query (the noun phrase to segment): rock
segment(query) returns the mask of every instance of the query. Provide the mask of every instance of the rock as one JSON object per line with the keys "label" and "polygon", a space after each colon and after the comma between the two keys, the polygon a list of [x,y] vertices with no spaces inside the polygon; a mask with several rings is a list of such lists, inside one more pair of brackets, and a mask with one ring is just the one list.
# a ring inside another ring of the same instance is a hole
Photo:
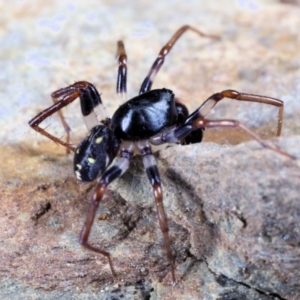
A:
{"label": "rock", "polygon": [[[265,295],[269,294],[287,299],[295,299],[299,297],[299,271],[300,237],[297,224],[299,218],[300,170],[298,165],[270,151],[260,151],[253,141],[233,148],[226,148],[207,144],[203,147],[187,146],[161,152],[160,157],[170,166],[167,171],[168,177],[175,179],[180,187],[172,198],[171,210],[185,215],[183,227],[190,228],[191,246],[189,251],[199,259],[205,259],[209,269],[217,278],[222,274],[226,283],[231,281],[242,284]],[[298,153],[297,144],[298,138],[290,138],[279,145],[294,154]]]}
{"label": "rock", "polygon": [[[113,279],[106,258],[79,247],[78,236],[86,215],[94,186],[77,184],[72,173],[71,158],[52,153],[32,152],[14,148],[5,149],[7,166],[2,172],[1,184],[8,187],[3,191],[1,217],[1,237],[2,243],[1,258],[2,272],[9,275],[4,282],[14,290],[18,288],[22,290],[34,287],[33,295],[40,295],[37,291],[41,289],[49,292],[62,290],[70,296],[75,292],[100,294],[106,285],[111,292],[115,290],[128,296],[138,281],[142,287],[144,295],[149,295],[152,290],[158,299],[167,299],[170,292],[184,296],[189,289],[191,297],[198,299],[217,294],[222,299],[234,295],[241,298],[245,295],[264,296],[269,299],[268,295],[291,299],[299,298],[299,248],[300,238],[297,225],[299,219],[300,169],[296,162],[258,146],[255,141],[234,147],[206,143],[188,146],[175,146],[159,152],[158,163],[164,187],[164,201],[169,221],[172,246],[175,255],[178,283],[174,288],[170,284],[170,271],[151,193],[151,189],[139,158],[135,159],[129,172],[111,186],[99,210],[90,239],[92,243],[107,250],[111,253],[118,277]],[[291,154],[297,154],[298,137],[273,141]],[[38,165],[35,176],[31,168]],[[15,167],[25,161],[21,170]],[[8,158],[13,153],[14,160]]]}

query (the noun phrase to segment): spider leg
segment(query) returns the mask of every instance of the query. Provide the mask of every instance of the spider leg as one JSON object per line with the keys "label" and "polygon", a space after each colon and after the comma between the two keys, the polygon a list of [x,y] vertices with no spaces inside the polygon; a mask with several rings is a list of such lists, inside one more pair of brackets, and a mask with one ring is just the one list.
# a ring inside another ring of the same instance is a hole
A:
{"label": "spider leg", "polygon": [[216,39],[218,39],[218,37],[214,35],[209,35],[204,33],[193,27],[188,25],[184,25],[177,30],[171,38],[166,44],[160,51],[157,58],[154,62],[148,74],[144,80],[142,84],[140,89],[139,94],[142,94],[150,90],[156,75],[160,69],[164,62],[165,57],[166,57],[171,50],[174,45],[181,36],[188,30],[194,31],[195,32],[201,36]]}
{"label": "spider leg", "polygon": [[[100,96],[96,89],[92,84],[85,81],[79,81],[67,87],[60,89],[56,91],[51,94],[54,104],[45,110],[41,112],[35,117],[29,121],[29,125],[35,130],[55,142],[67,148],[67,151],[74,151],[74,147],[70,145],[70,128],[65,119],[60,109],[61,109],[71,103],[77,98],[80,97],[81,109],[86,124],[89,130],[95,126],[95,125],[99,124],[97,117],[105,118],[106,114],[104,110]],[[49,133],[38,125],[48,117],[57,112],[58,112],[59,116],[67,134],[66,142],[64,142],[58,138]]]}
{"label": "spider leg", "polygon": [[219,93],[216,93],[211,96],[197,109],[187,118],[185,122],[186,124],[200,117],[205,117],[212,108],[220,101],[225,98],[227,98],[242,101],[254,102],[267,104],[272,105],[278,107],[278,120],[276,136],[280,136],[282,127],[283,117],[284,106],[283,101],[278,99],[265,96],[251,94],[243,93],[233,90],[225,90]]}
{"label": "spider leg", "polygon": [[134,147],[133,143],[128,142],[121,145],[120,157],[116,158],[112,166],[106,170],[98,181],[95,191],[93,195],[92,200],[87,217],[81,232],[79,240],[80,244],[86,248],[100,254],[104,255],[108,260],[111,271],[114,276],[116,276],[116,272],[114,270],[111,258],[109,253],[96,247],[91,245],[88,240],[90,233],[94,220],[97,209],[102,199],[109,184],[113,181],[121,176],[129,167],[130,160],[133,154]]}
{"label": "spider leg", "polygon": [[183,139],[192,132],[200,128],[226,127],[238,127],[245,131],[257,141],[264,147],[276,152],[280,154],[288,157],[292,159],[296,159],[295,157],[276,147],[268,143],[264,140],[259,137],[256,133],[240,122],[236,120],[225,119],[217,120],[210,120],[203,117],[199,117],[194,120],[190,123],[186,124],[176,127],[174,127],[169,130],[155,136],[150,139],[151,144],[155,145],[159,145],[165,143],[177,143]]}
{"label": "spider leg", "polygon": [[126,84],[127,86],[127,57],[123,41],[118,41],[117,46],[117,53],[118,65],[119,65],[118,69],[117,82],[116,89],[117,93],[122,95],[123,101],[127,100],[126,99],[126,95],[127,89]]}
{"label": "spider leg", "polygon": [[171,270],[172,280],[174,284],[176,282],[175,275],[174,261],[171,248],[171,244],[169,234],[169,229],[166,215],[163,204],[163,195],[160,177],[158,169],[156,163],[155,159],[151,151],[151,147],[149,141],[142,141],[137,143],[140,152],[142,156],[144,166],[149,180],[152,186],[154,198],[155,198],[156,207],[160,226],[164,239],[167,253],[167,257],[169,262],[171,266]]}
{"label": "spider leg", "polygon": [[210,120],[203,118],[198,118],[200,119],[196,119],[193,123],[193,127],[196,128],[203,127],[207,128],[220,127],[238,127],[245,131],[257,141],[264,147],[274,151],[280,154],[288,157],[292,159],[296,159],[295,157],[276,147],[268,143],[264,140],[259,137],[256,133],[240,122],[236,120],[229,120],[225,119],[221,120]]}

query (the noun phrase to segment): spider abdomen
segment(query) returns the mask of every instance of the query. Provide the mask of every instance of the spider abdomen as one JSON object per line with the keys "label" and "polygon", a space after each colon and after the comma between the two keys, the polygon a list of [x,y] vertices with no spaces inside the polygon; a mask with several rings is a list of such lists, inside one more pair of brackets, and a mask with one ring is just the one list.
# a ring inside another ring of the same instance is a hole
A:
{"label": "spider abdomen", "polygon": [[100,176],[112,161],[116,155],[119,149],[120,141],[116,138],[111,130],[103,125],[98,125],[91,129],[88,135],[77,147],[75,151],[74,160],[74,170],[77,180],[84,182],[93,181],[98,176]]}
{"label": "spider abdomen", "polygon": [[152,90],[146,93],[136,96],[119,107],[114,114],[111,121],[111,127],[116,136],[121,139],[135,141],[147,139],[165,129],[177,123],[177,112],[173,93],[171,90],[163,89],[159,89],[155,90]]}

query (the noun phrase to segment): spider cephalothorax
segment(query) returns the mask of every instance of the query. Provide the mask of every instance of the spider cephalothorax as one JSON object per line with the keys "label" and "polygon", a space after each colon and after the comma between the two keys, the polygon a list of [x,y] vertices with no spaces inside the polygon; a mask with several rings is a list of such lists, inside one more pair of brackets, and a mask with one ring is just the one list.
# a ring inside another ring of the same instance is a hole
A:
{"label": "spider cephalothorax", "polygon": [[[218,102],[225,98],[241,101],[246,101],[262,103],[273,105],[279,108],[277,136],[281,133],[283,110],[283,101],[274,98],[237,92],[233,90],[226,90],[212,95],[190,115],[184,104],[179,101],[171,90],[163,89],[151,90],[152,83],[166,56],[183,33],[189,30],[193,31],[204,37],[216,38],[215,36],[207,35],[192,27],[186,25],[177,30],[168,42],[161,50],[141,86],[139,95],[127,101],[116,110],[111,119],[106,116],[100,95],[94,85],[85,81],[80,81],[52,93],[53,105],[39,114],[28,123],[32,128],[54,141],[66,147],[68,151],[75,151],[74,164],[75,175],[79,181],[91,181],[98,178],[90,209],[87,218],[80,235],[80,243],[87,248],[107,257],[112,273],[116,275],[109,253],[91,245],[88,239],[98,206],[109,184],[120,176],[128,169],[135,149],[139,152],[142,157],[143,163],[153,191],[161,230],[163,234],[173,282],[175,282],[175,270],[167,220],[163,205],[163,198],[160,175],[150,146],[171,143],[187,144],[201,142],[204,128],[215,127],[239,127],[253,137],[263,146],[284,155],[292,157],[283,151],[267,143],[246,126],[235,120],[224,119],[216,120],[207,119],[206,115]],[[80,98],[81,109],[87,126],[90,131],[87,137],[75,148],[70,145],[70,130],[60,109],[66,106],[77,98]],[[50,134],[39,126],[41,122],[57,111],[68,136],[66,142]],[[127,58],[123,42],[119,41],[117,51],[119,66],[117,84],[117,92],[126,97]]]}

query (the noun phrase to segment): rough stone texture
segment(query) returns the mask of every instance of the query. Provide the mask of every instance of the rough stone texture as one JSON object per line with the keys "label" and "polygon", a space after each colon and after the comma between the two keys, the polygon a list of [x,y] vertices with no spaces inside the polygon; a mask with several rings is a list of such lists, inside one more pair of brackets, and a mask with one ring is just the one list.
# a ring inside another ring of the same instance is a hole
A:
{"label": "rough stone texture", "polygon": [[[299,10],[298,6],[280,5],[273,1],[224,1],[220,3],[202,3],[190,1],[188,7],[181,1],[140,2],[136,4],[87,0],[83,1],[21,2],[17,5],[2,4],[0,58],[1,69],[0,132],[2,162],[0,172],[1,205],[0,212],[1,231],[0,236],[0,295],[2,299],[200,299],[299,299],[300,295],[299,164],[260,147],[254,142],[231,147],[207,143],[199,145],[166,149],[156,156],[164,185],[165,203],[176,262],[178,283],[174,288],[170,283],[170,275],[150,187],[138,158],[134,160],[132,169],[111,186],[101,206],[91,237],[94,243],[110,251],[119,277],[113,279],[105,259],[81,248],[78,243],[78,236],[86,215],[94,185],[77,185],[72,172],[72,157],[65,155],[64,149],[35,134],[26,123],[38,112],[51,105],[50,92],[77,80],[85,79],[97,84],[110,115],[120,103],[114,95],[116,76],[115,55],[116,39],[124,39],[129,59],[129,97],[134,96],[160,48],[180,25],[188,23],[209,33],[219,34],[222,38],[218,43],[199,38],[192,33],[187,34],[173,49],[155,82],[154,87],[169,87],[193,109],[213,93],[228,88],[280,98],[285,101],[284,138],[272,141],[299,158],[300,76],[300,59]],[[276,109],[261,105],[223,101],[210,115],[215,118],[235,118],[247,124],[265,138],[273,137],[276,124]],[[238,144],[250,138],[235,130],[206,130],[205,141]],[[86,132],[80,115],[78,105],[74,104],[65,110],[73,132],[72,138],[75,144]],[[57,137],[64,134],[56,117],[44,123]]]}
{"label": "rough stone texture", "polygon": [[[63,293],[72,299],[78,292],[83,299],[87,294],[105,296],[108,292],[126,294],[131,300],[134,291],[138,289],[137,299],[147,299],[153,289],[157,299],[186,299],[214,299],[214,295],[221,299],[243,298],[245,294],[250,299],[276,299],[296,299],[300,297],[299,281],[300,275],[300,234],[298,224],[299,219],[300,169],[296,162],[260,148],[254,141],[234,147],[225,147],[210,143],[205,143],[193,146],[175,146],[160,152],[158,162],[164,186],[165,204],[168,215],[173,249],[176,259],[176,269],[179,282],[174,288],[170,284],[170,276],[149,184],[138,158],[134,160],[133,166],[127,174],[114,184],[103,201],[90,240],[111,252],[118,275],[117,279],[112,278],[106,259],[83,249],[78,244],[78,236],[87,211],[93,185],[77,185],[71,170],[71,158],[43,149],[36,151],[13,147],[3,149],[4,159],[7,163],[1,173],[1,184],[4,188],[1,213],[1,271],[4,285],[28,293],[29,285],[33,296],[50,295],[54,290],[59,291],[53,298],[59,298]],[[300,139],[294,137],[277,144],[295,155]],[[14,295],[9,288],[1,295]],[[37,172],[33,174],[34,165],[40,166]],[[22,170],[16,167],[22,165]]]}
{"label": "rough stone texture", "polygon": [[[223,274],[228,279],[243,283],[265,293],[277,294],[287,299],[297,299],[299,295],[299,271],[300,237],[297,223],[299,219],[300,171],[298,167],[289,161],[283,162],[280,158],[270,157],[270,153],[259,154],[251,142],[229,150],[205,146],[204,152],[193,147],[186,147],[180,150],[184,165],[169,168],[167,173],[180,182],[181,190],[185,189],[193,196],[192,203],[201,203],[202,220],[197,224],[197,216],[201,216],[189,201],[187,205],[192,210],[185,214],[193,228],[191,253],[199,257],[205,256],[210,270],[216,274]],[[172,165],[178,161],[178,154],[172,152],[171,157],[167,151],[161,152],[161,158],[166,157],[168,164]],[[297,142],[290,140],[286,149],[296,148]],[[205,230],[210,236],[203,235],[203,222],[210,230]],[[196,170],[201,170],[200,177]],[[205,157],[205,153],[209,153],[209,157]]]}

